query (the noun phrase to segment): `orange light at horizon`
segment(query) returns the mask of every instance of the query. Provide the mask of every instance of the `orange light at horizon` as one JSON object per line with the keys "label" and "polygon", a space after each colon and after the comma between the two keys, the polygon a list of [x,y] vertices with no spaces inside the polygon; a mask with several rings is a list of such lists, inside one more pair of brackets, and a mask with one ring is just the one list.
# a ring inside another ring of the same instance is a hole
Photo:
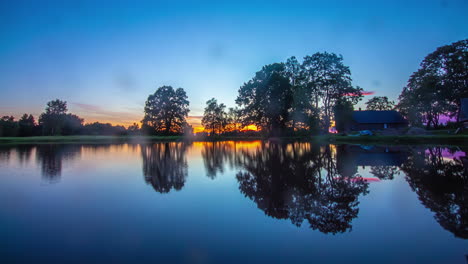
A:
{"label": "orange light at horizon", "polygon": [[253,125],[248,125],[242,128],[240,131],[257,131],[260,129],[257,126],[252,124]]}
{"label": "orange light at horizon", "polygon": [[194,126],[193,128],[193,132],[196,133],[204,132],[204,130],[205,130],[203,126]]}

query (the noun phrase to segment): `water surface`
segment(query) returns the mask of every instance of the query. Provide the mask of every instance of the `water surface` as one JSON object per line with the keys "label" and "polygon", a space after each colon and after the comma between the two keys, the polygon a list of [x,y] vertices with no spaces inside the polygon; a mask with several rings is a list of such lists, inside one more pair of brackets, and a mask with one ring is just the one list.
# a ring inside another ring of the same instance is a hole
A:
{"label": "water surface", "polygon": [[468,243],[468,149],[461,147],[448,148],[411,146],[397,147],[346,145],[318,145],[307,143],[278,143],[254,141],[250,142],[215,142],[90,145],[76,144],[0,145],[0,255],[3,263],[24,262],[35,263],[56,262],[101,263],[105,262],[198,263],[350,263],[467,263]]}

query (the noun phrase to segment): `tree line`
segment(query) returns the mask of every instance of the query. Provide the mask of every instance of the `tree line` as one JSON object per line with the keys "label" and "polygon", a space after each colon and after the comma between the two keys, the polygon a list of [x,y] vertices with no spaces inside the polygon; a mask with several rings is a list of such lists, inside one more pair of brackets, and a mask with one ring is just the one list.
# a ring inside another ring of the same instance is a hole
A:
{"label": "tree line", "polygon": [[[343,57],[334,53],[318,52],[309,56],[305,56],[301,62],[293,56],[282,62],[265,65],[253,77],[239,88],[235,107],[231,108],[213,98],[207,101],[202,120],[202,126],[210,135],[237,134],[246,126],[255,125],[261,133],[272,136],[328,133],[333,123],[338,131],[343,131],[351,119],[354,107],[363,98],[363,89],[358,86],[353,86],[350,68],[343,63]],[[412,126],[425,126],[429,128],[438,128],[442,116],[455,118],[460,109],[460,99],[468,97],[468,40],[463,40],[439,48],[424,59],[419,70],[412,74],[396,103],[385,96],[375,96],[366,103],[366,110],[397,110],[407,119]],[[120,134],[178,135],[186,133],[192,133],[193,129],[188,123],[189,103],[185,89],[162,86],[146,99],[141,129],[136,123],[128,128],[108,124],[96,123],[83,125],[84,119],[67,112],[66,102],[59,99],[48,102],[45,112],[41,114],[37,123],[32,115],[26,113],[16,122],[12,116],[3,116],[0,121],[0,136],[62,135],[85,134],[97,135]]]}
{"label": "tree line", "polygon": [[0,136],[5,137],[10,137],[45,136],[68,135],[121,135],[138,134],[140,130],[138,124],[134,124],[126,128],[120,125],[115,126],[109,123],[101,123],[97,122],[85,124],[83,119],[76,115],[68,112],[67,102],[57,99],[47,103],[45,110],[39,117],[37,122],[32,114],[24,114],[17,122],[13,116],[3,116],[0,120]]}

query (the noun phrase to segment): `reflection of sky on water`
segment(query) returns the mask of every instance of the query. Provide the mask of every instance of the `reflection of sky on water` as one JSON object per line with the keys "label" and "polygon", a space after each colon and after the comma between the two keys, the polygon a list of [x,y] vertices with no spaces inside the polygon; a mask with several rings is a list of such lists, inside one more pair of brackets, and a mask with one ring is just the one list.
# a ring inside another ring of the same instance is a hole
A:
{"label": "reflection of sky on water", "polygon": [[[466,169],[458,158],[450,162],[445,155],[449,151],[443,148],[428,153],[423,147],[382,147],[364,148],[344,145],[319,147],[306,143],[279,145],[257,142],[172,143],[103,145],[0,146],[0,222],[3,240],[0,245],[2,257],[22,249],[37,255],[38,259],[51,260],[46,255],[51,252],[59,252],[58,260],[69,255],[93,256],[99,260],[109,259],[111,255],[128,261],[133,254],[140,254],[144,260],[180,262],[196,256],[216,261],[229,259],[234,262],[282,261],[325,260],[332,262],[341,262],[352,258],[364,262],[404,262],[461,263],[466,253],[466,241],[460,238],[466,228],[465,208],[458,203],[467,193],[459,188],[458,179],[466,176]],[[367,193],[358,195],[356,208],[358,213],[341,232],[327,234],[319,231],[325,229],[316,222],[317,230],[313,230],[307,218],[308,209],[313,216],[330,217],[334,215],[322,214],[301,203],[295,204],[288,198],[293,197],[325,206],[320,192],[315,192],[311,174],[315,165],[310,160],[323,163],[319,171],[328,184],[349,184],[361,177],[366,179]],[[179,190],[170,187],[170,182],[161,177],[173,175],[164,173],[164,168],[173,168],[186,162],[187,166],[186,177],[182,177],[183,185]],[[44,175],[57,165],[59,180],[52,182]],[[147,182],[145,176],[145,165],[150,175],[156,175],[164,181]],[[169,185],[168,192],[159,193],[152,183]],[[430,170],[444,171],[445,175],[429,177],[423,173]],[[293,219],[300,219],[305,212],[306,218],[297,228]],[[448,205],[460,211],[448,212],[442,210]],[[172,153],[164,155],[166,146],[170,146]],[[414,164],[422,164],[424,170],[416,170]],[[239,177],[239,171],[249,173],[248,177]],[[278,184],[265,179],[281,180]],[[459,223],[451,221],[458,215]],[[329,174],[326,168],[332,169],[335,173]],[[268,191],[257,191],[258,186]]]}

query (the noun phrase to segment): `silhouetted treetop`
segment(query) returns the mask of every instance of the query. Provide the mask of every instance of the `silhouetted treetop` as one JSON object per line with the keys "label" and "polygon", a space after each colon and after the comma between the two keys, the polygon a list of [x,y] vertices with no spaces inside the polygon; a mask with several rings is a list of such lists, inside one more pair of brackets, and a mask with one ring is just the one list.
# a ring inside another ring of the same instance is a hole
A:
{"label": "silhouetted treetop", "polygon": [[395,106],[395,105],[394,101],[389,100],[387,96],[374,96],[373,98],[369,99],[366,103],[367,107],[365,108],[368,110],[380,110],[378,111],[387,110],[392,110]]}
{"label": "silhouetted treetop", "polygon": [[145,110],[144,108],[145,115],[142,122],[145,127],[153,133],[162,133],[167,134],[176,133],[182,133],[185,125],[189,110],[188,108],[189,104],[186,93],[183,88],[178,88],[174,90],[171,86],[163,86],[158,88],[155,93],[149,96],[145,104]]}
{"label": "silhouetted treetop", "polygon": [[427,127],[438,127],[441,116],[447,116],[454,117],[458,112],[460,108],[460,98],[468,98],[468,40],[463,40],[448,45],[437,48],[434,52],[426,56],[422,62],[419,69],[412,74],[399,97],[399,102],[397,107],[408,119],[412,125],[419,125],[426,124]]}

